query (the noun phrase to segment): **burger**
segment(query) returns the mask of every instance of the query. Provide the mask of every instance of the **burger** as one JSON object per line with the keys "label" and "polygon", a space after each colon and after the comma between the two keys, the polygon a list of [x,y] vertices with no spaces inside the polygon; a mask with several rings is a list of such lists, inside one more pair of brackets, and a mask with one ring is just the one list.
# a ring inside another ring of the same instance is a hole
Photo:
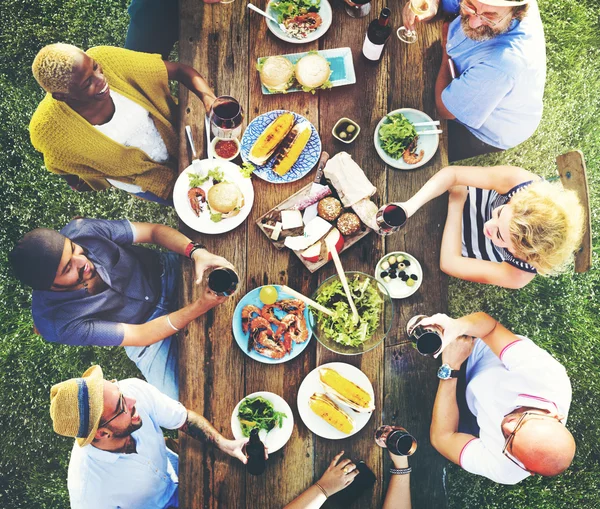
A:
{"label": "burger", "polygon": [[291,87],[294,82],[294,66],[288,59],[282,56],[271,56],[260,62],[258,66],[261,82],[270,92],[275,92],[284,93]]}
{"label": "burger", "polygon": [[242,192],[238,186],[234,183],[228,182],[221,182],[209,188],[207,195],[207,201],[212,213],[211,218],[214,222],[237,215],[244,204],[244,197]]}
{"label": "burger", "polygon": [[332,84],[329,80],[331,73],[330,64],[325,58],[316,52],[308,52],[310,53],[298,60],[295,67],[295,73],[296,79],[304,91],[315,93],[315,89],[326,89],[331,88]]}

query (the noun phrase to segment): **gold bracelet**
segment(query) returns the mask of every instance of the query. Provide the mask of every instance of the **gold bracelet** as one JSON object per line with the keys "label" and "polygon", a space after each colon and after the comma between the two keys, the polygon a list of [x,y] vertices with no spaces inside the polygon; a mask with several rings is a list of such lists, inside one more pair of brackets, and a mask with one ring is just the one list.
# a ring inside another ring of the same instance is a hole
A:
{"label": "gold bracelet", "polygon": [[170,319],[170,316],[168,315],[166,315],[167,321],[170,327],[175,331],[180,331],[180,329],[173,325],[173,324]]}
{"label": "gold bracelet", "polygon": [[327,499],[329,496],[323,487],[317,482],[315,484],[322,492],[326,497]]}

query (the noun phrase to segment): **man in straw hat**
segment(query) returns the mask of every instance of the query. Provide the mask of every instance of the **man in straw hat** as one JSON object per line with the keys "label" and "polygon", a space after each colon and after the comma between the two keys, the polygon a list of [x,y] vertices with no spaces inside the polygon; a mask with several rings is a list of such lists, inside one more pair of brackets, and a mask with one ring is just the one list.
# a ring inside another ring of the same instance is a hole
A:
{"label": "man in straw hat", "polygon": [[[435,87],[435,96],[438,115],[448,120],[449,158],[451,162],[482,154],[509,149],[523,142],[533,134],[539,124],[542,114],[542,102],[546,72],[546,63],[544,33],[536,0],[441,0],[443,11],[460,15],[448,25],[444,25],[443,40],[444,48],[441,65]],[[414,30],[415,16],[408,3],[404,10],[403,17],[405,26]],[[423,21],[431,18],[437,13],[439,0],[422,0],[430,5],[429,14],[419,19]]]}
{"label": "man in straw hat", "polygon": [[469,472],[483,476],[501,484],[516,484],[531,475],[555,476],[566,470],[572,462],[576,448],[574,438],[565,426],[571,400],[571,386],[565,368],[547,352],[525,337],[515,335],[485,313],[475,313],[455,320],[441,313],[419,321],[420,325],[427,326],[435,325],[442,330],[442,365],[437,373],[440,380],[433,410],[430,437],[432,445],[444,456]]}
{"label": "man in straw hat", "polygon": [[[232,267],[228,261],[207,251],[202,245],[191,242],[184,234],[164,225],[92,219],[75,219],[59,232],[43,228],[31,231],[20,240],[8,257],[19,281],[33,288],[32,313],[36,328],[47,341],[73,345],[124,346],[127,354],[136,364],[146,379],[169,397],[178,399],[177,341],[174,334],[195,319],[226,299],[213,293],[204,285],[198,299],[177,310],[179,271],[179,254],[192,259],[197,279],[195,284],[200,284],[205,271],[212,267]],[[142,243],[152,243],[172,251],[162,252],[136,245]]]}
{"label": "man in straw hat", "polygon": [[119,507],[140,509],[178,507],[178,456],[167,449],[161,428],[183,431],[192,437],[214,445],[223,452],[246,463],[247,459],[243,451],[246,440],[229,440],[223,437],[206,419],[166,396],[144,381],[137,379],[128,379],[117,382],[104,380],[100,366],[92,366],[80,377],[56,384],[51,389],[50,413],[56,434],[77,438],[71,453],[68,475],[68,487],[72,509],[114,508]]}

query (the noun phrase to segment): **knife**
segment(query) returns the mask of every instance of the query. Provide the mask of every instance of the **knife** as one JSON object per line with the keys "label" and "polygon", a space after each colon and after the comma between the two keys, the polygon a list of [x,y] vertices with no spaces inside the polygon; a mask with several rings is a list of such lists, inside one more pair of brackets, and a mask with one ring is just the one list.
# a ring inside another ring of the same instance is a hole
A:
{"label": "knife", "polygon": [[[325,166],[329,158],[329,154],[327,152],[323,151],[317,164],[317,170],[312,184],[310,190],[309,195],[316,193],[322,186],[320,182],[322,178]],[[305,225],[317,216],[317,211],[318,203],[314,203],[305,209],[303,215],[303,221]]]}

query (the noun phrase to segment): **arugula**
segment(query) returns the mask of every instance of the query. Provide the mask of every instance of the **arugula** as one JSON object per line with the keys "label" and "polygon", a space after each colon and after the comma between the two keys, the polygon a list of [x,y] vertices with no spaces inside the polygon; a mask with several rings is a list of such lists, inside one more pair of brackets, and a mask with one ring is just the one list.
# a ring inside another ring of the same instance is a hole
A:
{"label": "arugula", "polygon": [[277,17],[279,23],[281,23],[285,20],[291,18],[310,12],[319,12],[320,6],[320,0],[280,0],[278,1],[273,1],[270,5],[270,9]]}
{"label": "arugula", "polygon": [[280,429],[283,425],[283,418],[288,417],[285,413],[275,411],[272,403],[260,395],[253,398],[245,398],[241,404],[238,411],[238,418],[242,428],[243,436],[250,437],[250,431],[254,428],[269,431],[278,426]]}
{"label": "arugula", "polygon": [[393,115],[387,115],[388,123],[383,123],[379,130],[380,143],[383,150],[394,159],[400,159],[406,149],[413,141],[417,135],[417,131],[411,122],[401,113],[397,113]]}

